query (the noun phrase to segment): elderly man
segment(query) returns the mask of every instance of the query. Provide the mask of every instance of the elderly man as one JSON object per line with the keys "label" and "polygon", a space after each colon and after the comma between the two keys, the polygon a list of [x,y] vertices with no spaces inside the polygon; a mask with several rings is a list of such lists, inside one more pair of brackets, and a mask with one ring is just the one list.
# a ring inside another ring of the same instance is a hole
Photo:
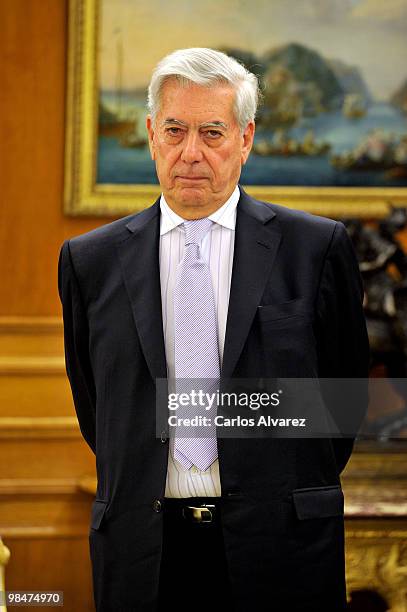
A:
{"label": "elderly man", "polygon": [[[156,397],[159,378],[211,380],[286,377],[366,377],[368,370],[368,343],[362,307],[362,288],[356,258],[342,223],[251,199],[238,184],[242,165],[247,161],[253,142],[258,91],[257,78],[228,55],[209,49],[181,49],[165,57],[156,67],[149,88],[148,141],[163,194],[150,208],[64,242],[59,261],[59,289],[63,308],[67,370],[82,434],[95,454],[98,480],[89,534],[96,607],[98,611],[204,610],[333,612],[345,609],[343,495],[339,476],[351,454],[354,438],[269,438],[219,437],[214,430],[202,437],[156,435]],[[362,401],[356,420],[362,420],[366,406]]]}

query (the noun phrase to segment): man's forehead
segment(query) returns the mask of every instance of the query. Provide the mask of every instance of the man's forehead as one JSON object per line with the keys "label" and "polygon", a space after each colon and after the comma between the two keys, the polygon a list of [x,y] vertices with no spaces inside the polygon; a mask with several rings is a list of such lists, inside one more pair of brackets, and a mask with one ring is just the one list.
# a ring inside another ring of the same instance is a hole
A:
{"label": "man's forehead", "polygon": [[186,125],[192,123],[200,125],[206,124],[226,129],[234,123],[234,99],[235,91],[233,87],[227,84],[217,83],[210,86],[198,85],[194,83],[184,84],[171,80],[164,83],[161,91],[158,111],[160,124],[177,123]]}

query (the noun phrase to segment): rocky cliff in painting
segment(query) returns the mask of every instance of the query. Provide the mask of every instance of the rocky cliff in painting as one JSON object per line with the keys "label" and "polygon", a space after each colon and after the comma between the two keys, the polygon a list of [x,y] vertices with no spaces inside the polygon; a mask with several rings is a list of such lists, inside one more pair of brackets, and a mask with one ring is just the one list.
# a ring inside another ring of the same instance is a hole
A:
{"label": "rocky cliff in painting", "polygon": [[364,104],[371,102],[371,96],[359,70],[340,61],[326,59],[319,53],[303,45],[291,43],[268,51],[261,56],[239,49],[222,49],[240,61],[260,78],[263,92],[263,103],[259,110],[257,121],[258,125],[267,128],[288,128],[298,122],[303,117],[313,117],[323,112],[341,110],[349,94],[358,95]]}
{"label": "rocky cliff in painting", "polygon": [[363,78],[359,69],[355,66],[351,66],[338,59],[328,60],[328,64],[334,72],[344,91],[349,95],[357,95],[367,104],[372,103],[372,96]]}

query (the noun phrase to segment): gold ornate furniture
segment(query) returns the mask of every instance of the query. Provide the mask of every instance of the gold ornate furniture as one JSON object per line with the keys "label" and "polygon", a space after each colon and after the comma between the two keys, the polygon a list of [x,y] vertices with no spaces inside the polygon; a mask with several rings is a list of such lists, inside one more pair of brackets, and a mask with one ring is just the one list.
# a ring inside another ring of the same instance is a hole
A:
{"label": "gold ornate furniture", "polygon": [[407,453],[404,445],[400,444],[387,445],[378,452],[378,443],[358,443],[358,452],[354,453],[343,474],[342,481],[345,497],[346,561],[348,600],[353,592],[362,590],[377,593],[387,604],[389,612],[407,612]]}
{"label": "gold ornate furniture", "polygon": [[[0,593],[3,593],[5,590],[5,567],[10,557],[10,552],[8,548],[3,544],[1,537],[0,538]],[[0,603],[0,612],[7,612],[6,607]]]}

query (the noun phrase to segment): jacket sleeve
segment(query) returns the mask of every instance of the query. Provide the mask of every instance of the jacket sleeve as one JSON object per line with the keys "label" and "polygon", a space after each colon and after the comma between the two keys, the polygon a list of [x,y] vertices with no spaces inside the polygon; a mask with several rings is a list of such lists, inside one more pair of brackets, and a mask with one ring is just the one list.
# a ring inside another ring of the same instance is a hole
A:
{"label": "jacket sleeve", "polygon": [[[363,286],[356,254],[343,222],[337,222],[326,255],[321,276],[317,301],[316,336],[320,379],[345,379],[349,380],[343,388],[352,392],[352,401],[348,404],[344,402],[345,395],[338,394],[339,385],[331,384],[326,380],[320,380],[325,402],[341,432],[349,431],[349,424],[355,436],[336,437],[332,439],[339,474],[344,469],[351,455],[356,435],[366,415],[368,404],[369,344],[365,318],[363,310]],[[352,381],[348,379],[360,379]]]}
{"label": "jacket sleeve", "polygon": [[58,289],[63,311],[65,362],[77,416],[83,437],[94,453],[96,453],[96,393],[89,353],[89,335],[88,322],[71,256],[69,241],[65,241],[61,248],[58,267]]}

